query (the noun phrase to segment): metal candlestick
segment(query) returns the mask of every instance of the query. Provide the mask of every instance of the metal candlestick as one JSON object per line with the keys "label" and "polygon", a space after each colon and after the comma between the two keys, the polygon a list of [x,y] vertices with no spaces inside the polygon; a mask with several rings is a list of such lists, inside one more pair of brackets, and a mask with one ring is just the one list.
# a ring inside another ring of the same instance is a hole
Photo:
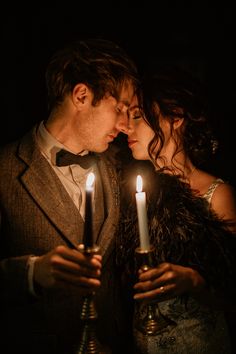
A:
{"label": "metal candlestick", "polygon": [[[145,335],[151,336],[161,332],[165,331],[166,327],[170,326],[176,326],[176,323],[161,313],[160,309],[156,301],[146,304],[142,303],[142,311],[143,315],[136,318],[135,323],[135,327],[141,332]],[[146,271],[151,268],[153,268],[155,263],[154,258],[154,248],[152,245],[149,250],[144,250],[140,248],[136,248],[135,252],[137,269],[142,269],[142,271]]]}
{"label": "metal candlestick", "polygon": [[[79,347],[76,354],[103,354],[108,353],[102,347],[98,340],[96,336],[96,326],[98,315],[96,309],[94,300],[95,292],[92,292],[84,297],[81,313],[80,317],[83,324],[82,327],[82,333],[80,342]],[[89,256],[99,253],[100,248],[97,246],[92,247],[80,248],[80,251]]]}

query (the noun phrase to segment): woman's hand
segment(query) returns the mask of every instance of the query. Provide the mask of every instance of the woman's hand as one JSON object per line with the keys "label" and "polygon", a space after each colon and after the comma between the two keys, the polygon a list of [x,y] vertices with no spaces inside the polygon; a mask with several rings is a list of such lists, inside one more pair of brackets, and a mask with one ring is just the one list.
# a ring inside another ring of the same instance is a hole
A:
{"label": "woman's hand", "polygon": [[189,293],[196,294],[200,292],[205,286],[205,281],[199,273],[195,270],[191,268],[181,266],[169,263],[163,263],[154,268],[150,269],[144,272],[140,270],[139,273],[139,280],[134,286],[136,293],[134,296],[134,299],[139,300],[143,299],[150,300],[164,301],[171,298],[181,295],[187,292]]}

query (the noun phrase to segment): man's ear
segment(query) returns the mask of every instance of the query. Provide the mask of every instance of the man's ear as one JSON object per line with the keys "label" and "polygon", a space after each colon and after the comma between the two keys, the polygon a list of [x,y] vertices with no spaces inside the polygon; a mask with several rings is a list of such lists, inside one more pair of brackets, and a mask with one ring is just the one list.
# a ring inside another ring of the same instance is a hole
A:
{"label": "man's ear", "polygon": [[180,118],[178,117],[176,118],[175,119],[173,125],[174,130],[178,129],[182,126],[184,122],[184,118]]}
{"label": "man's ear", "polygon": [[91,97],[91,91],[88,87],[88,86],[82,83],[78,83],[74,88],[72,94],[72,98],[74,105],[78,107],[83,106],[86,102],[87,99]]}

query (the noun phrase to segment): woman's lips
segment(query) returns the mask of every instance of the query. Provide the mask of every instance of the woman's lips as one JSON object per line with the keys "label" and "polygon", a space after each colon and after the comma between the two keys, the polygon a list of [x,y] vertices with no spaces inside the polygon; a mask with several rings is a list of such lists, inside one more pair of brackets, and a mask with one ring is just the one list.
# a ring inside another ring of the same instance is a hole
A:
{"label": "woman's lips", "polygon": [[131,147],[138,141],[136,140],[128,140],[128,146]]}

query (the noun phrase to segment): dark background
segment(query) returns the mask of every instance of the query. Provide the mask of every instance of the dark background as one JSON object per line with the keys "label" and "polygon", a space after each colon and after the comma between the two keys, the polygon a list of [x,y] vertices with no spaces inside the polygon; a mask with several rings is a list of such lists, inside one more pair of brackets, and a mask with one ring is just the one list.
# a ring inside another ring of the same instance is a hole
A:
{"label": "dark background", "polygon": [[56,50],[67,42],[77,38],[92,37],[101,37],[113,40],[122,46],[135,59],[141,70],[156,63],[168,62],[185,68],[201,79],[207,86],[213,119],[213,125],[220,143],[220,149],[210,167],[216,173],[236,186],[235,155],[234,105],[236,93],[234,83],[234,69],[233,52],[235,41],[233,22],[235,16],[232,6],[226,1],[216,4],[212,1],[167,1],[163,2],[152,0],[138,3],[118,2],[101,3],[90,1],[90,3],[68,1],[59,5],[40,7],[35,3],[32,7],[28,6],[9,4],[5,10],[1,12],[1,83],[3,95],[1,99],[1,122],[0,145],[4,144],[18,137],[25,132],[36,122],[47,117],[46,100],[46,92],[44,78],[45,67],[50,57]]}

